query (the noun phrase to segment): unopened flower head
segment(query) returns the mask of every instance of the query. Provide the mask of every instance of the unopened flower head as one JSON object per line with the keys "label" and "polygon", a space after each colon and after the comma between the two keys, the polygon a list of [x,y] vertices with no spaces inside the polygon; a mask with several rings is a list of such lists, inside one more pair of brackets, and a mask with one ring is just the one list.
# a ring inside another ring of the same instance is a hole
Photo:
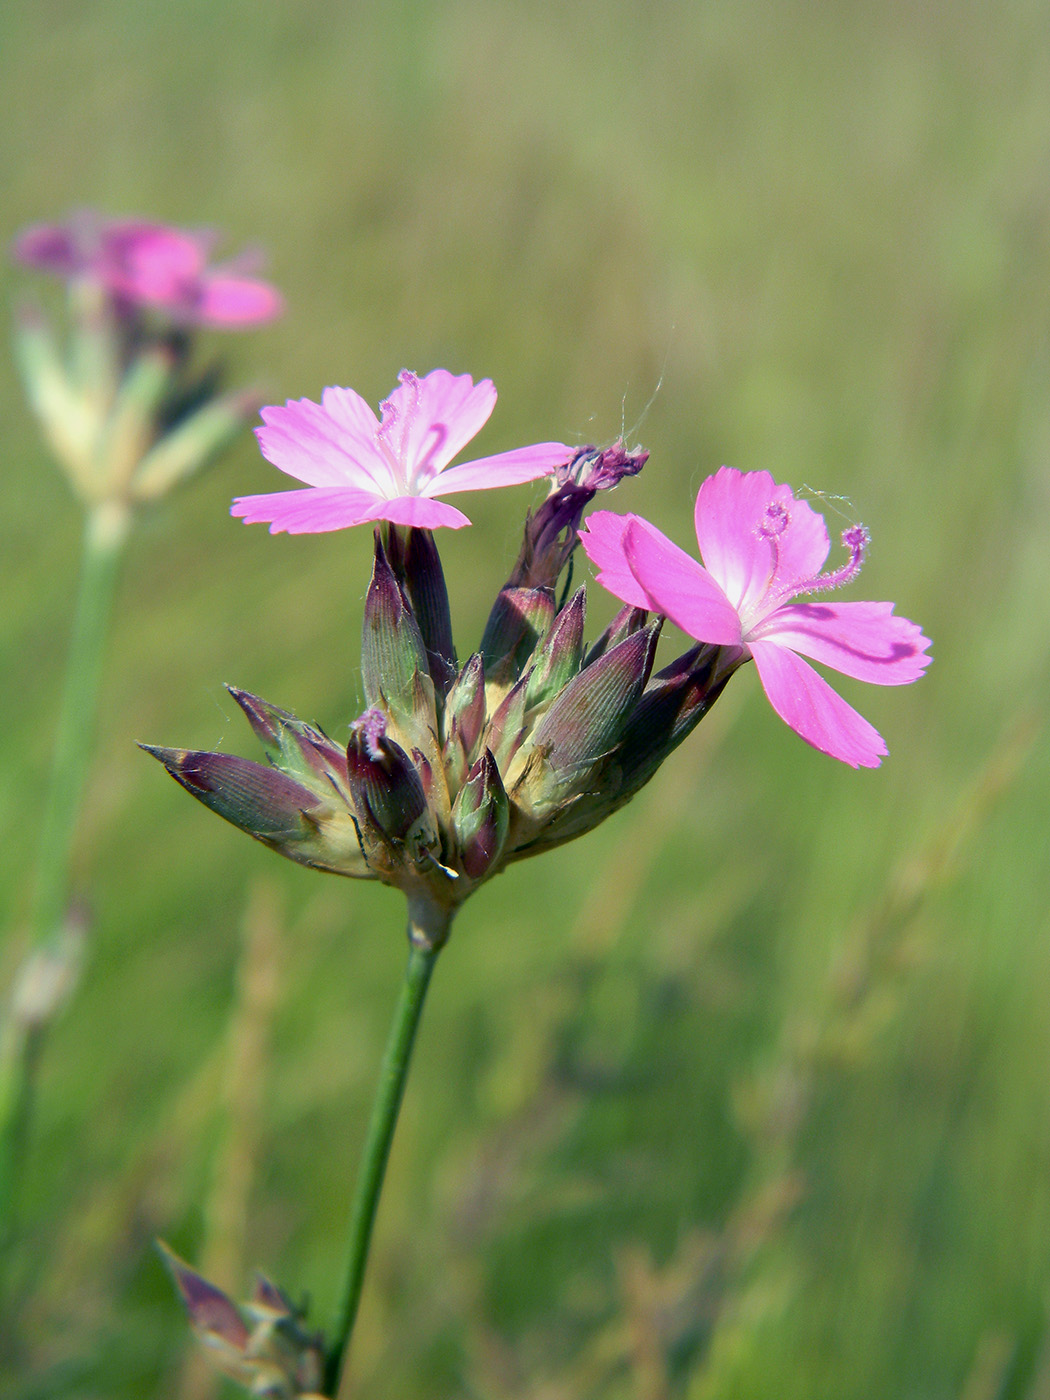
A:
{"label": "unopened flower head", "polygon": [[622,601],[662,613],[699,641],[737,650],[741,657],[754,659],[765,692],[777,713],[811,745],[855,767],[877,765],[888,750],[878,732],[834,691],[801,657],[807,656],[848,676],[882,685],[901,685],[917,680],[929,663],[929,642],[916,624],[895,615],[889,602],[795,602],[796,598],[827,593],[852,581],[861,570],[869,535],[862,526],[851,526],[842,537],[849,556],[841,568],[823,573],[831,543],[822,516],[765,472],[744,473],[725,467],[702,484],[695,506],[695,528],[703,565],[692,558],[641,517],[597,512],[589,518],[581,543],[599,569],[598,580]]}
{"label": "unopened flower head", "polygon": [[403,369],[398,385],[380,405],[380,417],[352,388],[325,388],[320,404],[304,399],[262,409],[264,426],[256,430],[262,454],[283,472],[307,484],[308,489],[236,498],[231,513],[249,523],[269,523],[271,533],[318,533],[382,519],[402,526],[459,528],[470,523],[462,511],[436,498],[461,492],[524,483],[550,474],[571,457],[573,450],[558,442],[538,443],[452,466],[451,462],[488,421],[498,397],[492,382],[437,369],[424,376]]}
{"label": "unopened flower head", "polygon": [[554,472],[549,495],[536,512],[527,518],[521,553],[509,581],[509,586],[528,587],[550,586],[568,562],[579,541],[578,530],[584,511],[598,492],[613,489],[623,479],[641,471],[650,455],[644,450],[628,451],[621,440],[606,448],[584,446]]}
{"label": "unopened flower head", "polygon": [[285,1293],[263,1275],[257,1275],[251,1297],[238,1305],[164,1245],[157,1244],[184,1306],[193,1331],[211,1365],[255,1396],[266,1396],[273,1400],[323,1400],[320,1394],[324,1359],[324,1340],[321,1334],[306,1327],[303,1311],[295,1306]]}
{"label": "unopened flower head", "polygon": [[[589,831],[641,788],[716,699],[735,664],[722,662],[720,648],[696,648],[658,676],[652,674],[660,623],[641,610],[627,607],[589,648],[584,645],[586,599],[581,588],[558,609],[551,589],[503,589],[483,646],[461,666],[433,641],[452,636],[444,587],[423,589],[415,571],[438,568],[436,552],[411,541],[414,530],[377,529],[375,566],[365,602],[362,672],[367,708],[350,726],[346,755],[317,729],[241,691],[233,692],[268,751],[271,768],[223,754],[151,749],[181,784],[220,815],[294,860],[346,875],[376,879],[402,889],[411,901],[451,912],[483,881],[514,861]],[[409,597],[423,593],[445,602],[418,616]]]}
{"label": "unopened flower head", "polygon": [[14,255],[21,263],[72,281],[89,280],[109,291],[119,309],[128,313],[144,307],[162,312],[179,324],[234,329],[261,324],[279,315],[284,304],[275,288],[253,275],[258,258],[250,254],[222,265],[209,265],[216,235],[208,231],[190,231],[144,220],[107,220],[91,211],[81,211],[62,224],[33,225],[15,238]]}

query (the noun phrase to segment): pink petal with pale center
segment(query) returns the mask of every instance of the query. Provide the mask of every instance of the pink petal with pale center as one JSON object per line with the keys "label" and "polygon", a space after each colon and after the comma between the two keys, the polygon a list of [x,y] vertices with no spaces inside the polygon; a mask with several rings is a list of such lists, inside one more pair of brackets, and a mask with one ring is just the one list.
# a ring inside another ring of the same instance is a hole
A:
{"label": "pink petal with pale center", "polygon": [[887,752],[886,744],[873,726],[839,696],[806,662],[784,647],[770,640],[749,644],[765,692],[776,713],[812,746],[853,767],[877,767]]}
{"label": "pink petal with pale center", "polygon": [[697,640],[724,645],[740,644],[741,624],[737,612],[711,574],[696,560],[652,527],[642,528],[642,522],[631,521],[623,535],[623,552],[630,571],[648,599],[648,607],[665,615],[685,632]]}
{"label": "pink petal with pale center", "polygon": [[468,490],[488,489],[524,483],[550,474],[573,455],[573,449],[561,443],[549,442],[526,446],[447,468],[429,480],[421,489],[424,496],[442,496]]}
{"label": "pink petal with pale center", "polygon": [[[821,569],[831,548],[823,518],[806,503],[795,499],[789,486],[776,484],[769,472],[747,472],[724,467],[703,482],[696,500],[695,519],[697,538],[703,563],[746,620],[749,614],[761,613],[763,602],[775,585],[782,597],[790,596],[792,583],[813,578]],[[771,534],[770,505],[781,513],[772,524],[780,533]]]}
{"label": "pink petal with pale center", "polygon": [[882,685],[908,684],[918,679],[932,659],[926,654],[930,642],[915,623],[894,615],[892,602],[814,602],[788,605],[778,609],[749,633],[746,642],[768,641],[800,653],[853,678]]}
{"label": "pink petal with pale center", "polygon": [[285,532],[292,534],[317,533],[345,528],[374,518],[370,514],[377,502],[374,493],[345,488],[325,488],[321,487],[256,495],[236,498],[231,507],[231,515],[243,519],[246,524],[270,523],[270,534]]}

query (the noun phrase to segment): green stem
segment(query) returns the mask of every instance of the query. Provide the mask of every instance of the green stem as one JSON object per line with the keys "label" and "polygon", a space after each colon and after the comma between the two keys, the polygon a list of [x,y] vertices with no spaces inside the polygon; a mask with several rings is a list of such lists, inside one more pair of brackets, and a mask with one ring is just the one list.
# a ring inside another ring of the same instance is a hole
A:
{"label": "green stem", "polygon": [[129,522],[126,508],[116,503],[93,508],[86,519],[80,581],[42,829],[31,928],[33,943],[49,940],[64,921],[68,897],[69,863],[79,809],[91,755],[102,660],[114,593]]}
{"label": "green stem", "polygon": [[[70,856],[91,750],[97,706],[100,670],[114,591],[128,526],[128,513],[122,505],[103,504],[90,511],[85,524],[80,580],[44,816],[30,925],[31,946],[37,950],[50,942],[63,928],[67,914]],[[24,1025],[16,1011],[9,1009],[0,1034],[0,1249],[9,1243],[12,1235],[14,1207],[30,1107],[34,1074],[44,1027],[38,1020]]]}
{"label": "green stem", "polygon": [[359,1170],[352,1207],[346,1267],[330,1332],[330,1342],[325,1371],[325,1394],[336,1396],[347,1348],[358,1311],[371,1238],[395,1127],[408,1073],[413,1046],[434,964],[447,935],[451,916],[430,906],[420,908],[410,904],[409,929],[410,949],[404,981],[391,1024]]}

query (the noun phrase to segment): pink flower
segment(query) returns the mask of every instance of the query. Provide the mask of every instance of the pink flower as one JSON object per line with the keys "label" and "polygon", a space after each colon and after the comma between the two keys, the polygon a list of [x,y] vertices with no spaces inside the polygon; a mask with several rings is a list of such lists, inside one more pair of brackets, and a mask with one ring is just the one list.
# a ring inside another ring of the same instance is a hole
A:
{"label": "pink flower", "polygon": [[387,520],[404,526],[458,528],[471,523],[463,513],[433,497],[465,491],[523,483],[551,473],[573,455],[573,449],[556,442],[539,443],[451,467],[447,465],[480,430],[492,412],[497,396],[492,382],[437,369],[422,378],[404,369],[397,387],[381,405],[381,422],[363,398],[349,388],[326,387],[320,405],[305,399],[262,409],[265,426],[255,430],[264,456],[283,471],[309,485],[307,489],[236,498],[231,513],[249,523],[269,522],[271,532],[314,533],[339,529],[367,521]]}
{"label": "pink flower", "polygon": [[87,277],[100,282],[124,308],[154,307],[181,321],[219,328],[250,326],[272,319],[284,309],[281,297],[271,285],[247,274],[252,270],[246,258],[209,269],[208,260],[215,238],[209,232],[189,232],[154,223],[130,220],[106,221],[86,211],[75,216],[66,224],[32,226],[16,238],[13,255],[22,263],[70,280]]}
{"label": "pink flower", "polygon": [[851,677],[888,686],[916,681],[929,663],[929,642],[916,624],[894,615],[892,603],[791,601],[800,595],[823,592],[851,581],[861,568],[869,535],[858,525],[842,535],[851,557],[840,570],[820,573],[831,546],[822,516],[765,472],[742,473],[725,466],[701,485],[695,508],[695,527],[704,567],[640,517],[596,511],[588,520],[581,544],[599,570],[598,581],[626,603],[660,612],[697,640],[742,650],[754,660],[765,692],[777,713],[811,745],[853,766],[877,767],[887,750],[881,736],[800,657],[800,653]]}

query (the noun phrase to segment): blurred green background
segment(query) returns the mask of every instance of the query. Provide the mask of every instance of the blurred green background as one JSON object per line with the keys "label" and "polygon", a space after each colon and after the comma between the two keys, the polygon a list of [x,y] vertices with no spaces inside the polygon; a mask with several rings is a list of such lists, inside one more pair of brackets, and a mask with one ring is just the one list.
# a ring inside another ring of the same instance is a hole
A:
{"label": "blurred green background", "polygon": [[[653,455],[615,499],[688,545],[695,488],[723,461],[848,498],[875,541],[857,596],[893,599],[935,639],[931,674],[905,691],[840,685],[886,735],[892,755],[880,771],[855,773],[810,750],[775,718],[748,670],[636,803],[581,842],[514,868],[469,905],[438,968],[388,1182],[352,1365],[358,1399],[617,1400],[1050,1398],[1050,775],[1046,737],[1050,579],[1050,70],[1046,3],[729,3],[292,3],[17,0],[0,8],[2,232],[82,206],[225,229],[230,250],[259,243],[289,303],[285,319],[258,333],[211,339],[237,382],[262,381],[275,401],[349,383],[376,403],[404,365],[492,376],[502,398],[479,446],[491,452],[540,438],[608,442],[625,429]],[[290,539],[230,521],[229,497],[281,485],[247,435],[216,469],[141,520],[123,577],[75,876],[95,915],[85,980],[45,1049],[26,1197],[22,1305],[9,1309],[0,1394],[24,1400],[208,1396],[152,1240],[157,1234],[239,1293],[258,1264],[327,1319],[353,1171],[403,957],[399,896],[291,867],[202,810],[132,745],[137,740],[256,752],[221,682],[239,683],[341,735],[361,705],[357,645],[370,532]],[[79,514],[42,449],[7,358],[1,360],[0,890],[11,961],[26,911],[78,556]],[[475,528],[442,537],[461,655],[473,649],[535,490],[464,497]],[[2,301],[45,288],[4,266]],[[593,588],[591,631],[612,610]]]}

